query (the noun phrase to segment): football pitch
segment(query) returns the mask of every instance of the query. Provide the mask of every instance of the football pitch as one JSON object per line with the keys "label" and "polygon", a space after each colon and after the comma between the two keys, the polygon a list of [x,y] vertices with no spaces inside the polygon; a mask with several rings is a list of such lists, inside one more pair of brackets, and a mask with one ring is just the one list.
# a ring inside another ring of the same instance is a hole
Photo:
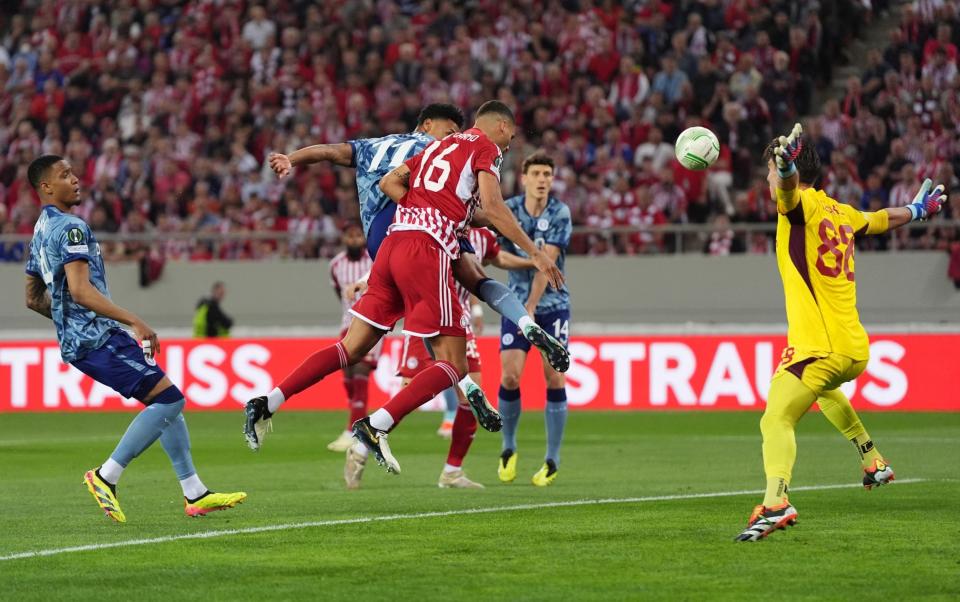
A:
{"label": "football pitch", "polygon": [[81,483],[82,473],[105,459],[132,416],[128,414],[0,414],[0,463],[2,467],[0,573],[3,599],[331,600],[384,599],[555,600],[829,598],[957,599],[960,594],[960,519],[955,504],[959,495],[960,414],[864,414],[865,424],[897,472],[897,483],[868,492],[857,486],[861,474],[855,450],[818,414],[808,415],[798,427],[798,460],[791,499],[801,515],[797,526],[759,543],[734,544],[763,486],[757,413],[570,413],[559,478],[551,488],[534,488],[528,481],[543,460],[543,415],[525,412],[520,425],[519,476],[512,485],[495,479],[500,436],[480,431],[465,465],[468,475],[488,486],[483,491],[441,490],[436,485],[448,444],[435,435],[439,414],[415,413],[390,438],[404,474],[392,476],[370,462],[361,491],[342,489],[342,456],[324,449],[343,426],[343,414],[281,412],[274,420],[275,430],[257,455],[243,445],[240,412],[188,414],[195,462],[205,483],[214,490],[245,490],[250,498],[238,508],[199,519],[186,518],[174,473],[158,444],[129,466],[117,492],[129,522],[116,525],[103,515]]}

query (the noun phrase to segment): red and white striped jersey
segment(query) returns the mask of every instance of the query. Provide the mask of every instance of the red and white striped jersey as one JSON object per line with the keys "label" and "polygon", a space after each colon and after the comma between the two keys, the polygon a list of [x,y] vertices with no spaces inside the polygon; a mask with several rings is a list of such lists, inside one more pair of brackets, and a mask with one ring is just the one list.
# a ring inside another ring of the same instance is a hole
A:
{"label": "red and white striped jersey", "polygon": [[351,322],[352,316],[348,312],[359,297],[359,294],[352,303],[344,297],[343,290],[348,286],[360,280],[372,267],[373,262],[365,248],[359,259],[353,261],[344,250],[334,256],[330,262],[330,282],[336,292],[340,296],[343,310],[342,328],[347,328]]}
{"label": "red and white striped jersey", "polygon": [[429,233],[453,260],[459,256],[458,236],[469,223],[477,206],[477,175],[481,170],[490,173],[499,180],[502,155],[499,148],[479,129],[472,128],[432,143],[421,153],[406,161],[410,174],[409,190],[399,203],[394,223],[390,226],[390,232],[415,230]]}
{"label": "red and white striped jersey", "polygon": [[[494,258],[499,254],[501,249],[496,236],[492,231],[486,228],[471,228],[468,233],[468,238],[476,252],[476,257],[482,264]],[[455,281],[455,288],[457,296],[467,315],[470,315],[470,297],[471,293],[467,290],[457,281]]]}

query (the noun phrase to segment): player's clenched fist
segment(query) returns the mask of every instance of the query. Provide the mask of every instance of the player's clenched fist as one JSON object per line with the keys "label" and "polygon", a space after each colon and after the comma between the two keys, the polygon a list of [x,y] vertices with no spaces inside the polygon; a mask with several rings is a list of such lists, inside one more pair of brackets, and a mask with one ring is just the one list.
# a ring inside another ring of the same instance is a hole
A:
{"label": "player's clenched fist", "polygon": [[911,221],[923,220],[940,212],[943,204],[947,203],[947,196],[945,193],[945,186],[941,184],[932,189],[933,183],[931,179],[927,178],[922,184],[912,203],[906,207],[911,213]]}
{"label": "player's clenched fist", "polygon": [[288,156],[280,153],[272,153],[268,156],[268,160],[270,167],[278,177],[282,178],[288,175],[292,168],[292,164]]}
{"label": "player's clenched fist", "polygon": [[777,145],[774,150],[774,154],[780,177],[785,178],[791,176],[796,172],[795,160],[799,155],[802,149],[802,127],[800,123],[796,123],[788,136],[780,136]]}

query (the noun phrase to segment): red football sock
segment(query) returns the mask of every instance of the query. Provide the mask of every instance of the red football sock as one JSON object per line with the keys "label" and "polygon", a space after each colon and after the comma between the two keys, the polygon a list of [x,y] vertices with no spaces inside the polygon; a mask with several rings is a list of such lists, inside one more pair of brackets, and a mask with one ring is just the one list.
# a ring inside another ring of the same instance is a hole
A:
{"label": "red football sock", "polygon": [[458,405],[452,431],[452,435],[450,447],[446,463],[452,466],[460,467],[473,441],[477,428],[477,421],[469,406]]}
{"label": "red football sock", "polygon": [[351,428],[354,422],[365,417],[367,413],[368,385],[369,384],[367,375],[355,375],[353,378],[353,392],[350,403],[350,412],[348,426],[348,430]]}
{"label": "red football sock", "polygon": [[287,400],[318,382],[328,375],[348,366],[348,356],[340,341],[334,345],[314,353],[288,375],[279,383],[278,387]]}
{"label": "red football sock", "polygon": [[383,408],[389,413],[393,420],[393,429],[402,418],[428,401],[450,386],[456,386],[459,381],[458,372],[448,361],[438,361],[419,373],[411,380],[409,384],[388,402]]}
{"label": "red football sock", "polygon": [[343,373],[343,384],[347,399],[349,404],[353,400],[354,380],[354,376]]}

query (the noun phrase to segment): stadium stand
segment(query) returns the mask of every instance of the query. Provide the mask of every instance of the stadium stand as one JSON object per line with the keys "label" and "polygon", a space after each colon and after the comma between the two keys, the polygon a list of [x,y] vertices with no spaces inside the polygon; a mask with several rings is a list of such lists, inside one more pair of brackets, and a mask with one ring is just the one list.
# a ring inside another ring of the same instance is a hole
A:
{"label": "stadium stand", "polygon": [[[555,193],[571,206],[578,230],[570,252],[584,254],[669,252],[678,246],[652,226],[663,224],[712,224],[712,232],[692,247],[711,254],[771,252],[767,232],[733,233],[731,224],[775,221],[762,178],[756,176],[764,144],[800,116],[823,113],[808,121],[809,138],[824,159],[824,184],[829,194],[873,208],[907,203],[923,177],[932,177],[956,189],[960,155],[960,79],[956,74],[960,15],[956,0],[921,1],[901,6],[901,22],[884,51],[872,51],[862,77],[849,79],[844,96],[813,107],[814,91],[827,85],[850,40],[889,2],[717,0],[683,2],[586,0],[318,2],[271,0],[263,4],[226,0],[29,1],[9,3],[0,18],[0,223],[0,234],[30,234],[40,208],[24,177],[28,162],[39,153],[64,153],[78,167],[87,199],[80,212],[96,231],[108,233],[255,233],[215,245],[173,237],[159,245],[131,242],[107,245],[108,257],[161,264],[164,260],[331,256],[338,244],[340,223],[358,215],[351,171],[316,165],[281,183],[264,164],[267,152],[411,129],[421,104],[449,100],[470,111],[491,97],[517,108],[521,132],[505,162],[503,182],[506,193],[519,188],[519,164],[531,151],[542,147],[558,161]],[[674,162],[672,141],[683,128],[697,123],[712,128],[720,138],[723,154],[710,172],[689,172]],[[953,227],[900,231],[897,247],[947,250],[959,237]],[[0,260],[22,261],[23,242],[2,242]],[[889,238],[864,243],[885,249]],[[263,236],[267,233],[289,233],[285,240]]]}

